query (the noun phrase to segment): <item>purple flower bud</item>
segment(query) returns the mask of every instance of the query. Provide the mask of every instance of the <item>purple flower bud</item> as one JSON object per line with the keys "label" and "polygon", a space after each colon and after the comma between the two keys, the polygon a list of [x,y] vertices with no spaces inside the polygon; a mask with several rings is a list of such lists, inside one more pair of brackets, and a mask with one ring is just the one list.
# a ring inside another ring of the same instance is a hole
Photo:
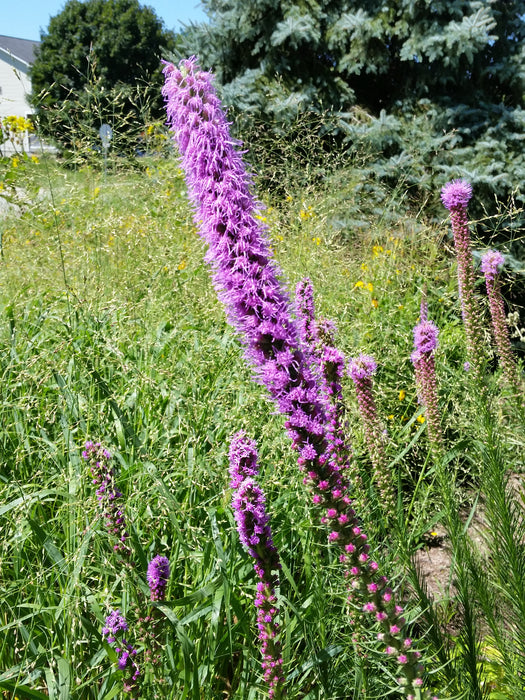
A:
{"label": "purple flower bud", "polygon": [[481,263],[481,268],[488,282],[492,282],[496,278],[505,262],[505,257],[498,251],[490,250],[482,256]]}
{"label": "purple flower bud", "polygon": [[231,477],[230,488],[235,489],[239,487],[243,480],[249,477],[255,477],[258,473],[258,467],[257,462],[258,456],[255,441],[247,438],[245,432],[241,430],[233,436],[230,443],[229,458],[229,470]]}
{"label": "purple flower bud", "polygon": [[166,586],[170,575],[170,568],[169,561],[165,556],[157,555],[148,563],[147,580],[150,590],[151,601],[161,601],[165,599]]}
{"label": "purple flower bud", "polygon": [[439,332],[437,326],[430,321],[426,320],[419,323],[414,329],[414,344],[415,348],[418,353],[428,353],[433,351],[437,348],[438,342],[438,336]]}
{"label": "purple flower bud", "polygon": [[368,379],[377,371],[377,364],[373,357],[362,354],[355,359],[351,361],[348,369],[348,373],[350,377],[354,382],[358,382],[359,380]]}
{"label": "purple flower bud", "polygon": [[449,210],[460,208],[466,208],[472,196],[472,185],[463,179],[457,179],[448,183],[442,188],[441,197],[443,204]]}

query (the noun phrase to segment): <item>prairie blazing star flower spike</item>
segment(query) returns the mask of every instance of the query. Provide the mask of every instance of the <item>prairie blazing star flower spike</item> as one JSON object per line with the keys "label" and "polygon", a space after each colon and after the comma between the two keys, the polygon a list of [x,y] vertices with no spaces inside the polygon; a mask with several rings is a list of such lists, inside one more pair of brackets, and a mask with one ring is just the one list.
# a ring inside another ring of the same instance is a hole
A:
{"label": "prairie blazing star flower spike", "polygon": [[464,180],[459,179],[448,183],[442,188],[441,197],[444,206],[449,210],[458,266],[458,286],[466,337],[467,354],[474,378],[481,386],[484,355],[482,349],[482,331],[479,321],[481,317],[477,301],[474,294],[474,273],[470,243],[469,224],[467,214],[467,208],[472,195],[472,186]]}
{"label": "prairie blazing star flower spike", "polygon": [[387,518],[394,506],[394,496],[391,477],[387,470],[386,456],[384,449],[384,432],[378,415],[373,393],[373,376],[377,369],[377,365],[373,357],[362,354],[350,362],[348,373],[354,383],[368,450],[374,469],[374,477],[383,501],[384,511]]}
{"label": "prairie blazing star flower spike", "polygon": [[505,261],[504,256],[498,251],[490,250],[482,256],[481,266],[485,279],[494,336],[504,376],[508,383],[519,389],[520,383],[516,363],[510,340],[508,327],[506,321],[504,302],[501,292],[499,277],[500,271]]}
{"label": "prairie blazing star flower spike", "polygon": [[170,568],[169,561],[166,556],[157,555],[149,562],[147,572],[147,580],[150,591],[150,596],[152,601],[162,601],[165,599],[166,589],[170,573]]}
{"label": "prairie blazing star flower spike", "polygon": [[[212,266],[214,287],[225,307],[228,319],[241,338],[246,358],[255,369],[257,379],[266,386],[279,411],[286,416],[286,426],[306,480],[313,493],[312,502],[326,510],[330,541],[337,543],[343,552],[341,561],[355,572],[348,575],[357,594],[370,599],[367,585],[377,578],[377,565],[369,558],[366,537],[360,528],[348,494],[349,484],[345,474],[332,470],[327,432],[327,419],[322,391],[304,356],[298,330],[291,313],[291,304],[279,281],[280,271],[273,261],[265,226],[257,216],[262,209],[251,193],[252,185],[235,142],[229,134],[229,126],[213,86],[213,76],[200,70],[195,57],[181,61],[179,68],[167,63],[164,68],[165,82],[163,92],[166,102],[168,121],[177,143],[189,193],[200,234],[208,244],[207,260]],[[410,659],[403,671],[409,689],[413,678],[422,676]],[[397,614],[394,609],[386,614],[388,618],[395,618]],[[376,602],[380,609],[388,604],[381,599]]]}
{"label": "prairie blazing star flower spike", "polygon": [[140,669],[136,661],[137,651],[125,638],[123,634],[128,632],[128,624],[119,609],[112,611],[106,618],[105,625],[102,630],[102,636],[105,637],[108,643],[113,645],[117,644],[120,646],[115,646],[115,650],[119,655],[117,663],[119,670],[125,672],[125,678],[123,683],[124,691],[129,693],[137,697],[138,682],[140,675]]}
{"label": "prairie blazing star flower spike", "polygon": [[241,430],[234,435],[230,442],[229,457],[229,470],[231,478],[230,488],[234,489],[238,488],[245,478],[257,476],[258,472],[256,442],[247,437],[245,432]]}
{"label": "prairie blazing star flower spike", "polygon": [[[284,696],[284,677],[282,667],[281,645],[278,639],[279,627],[276,618],[278,612],[275,591],[279,583],[278,571],[281,567],[277,550],[273,542],[269,519],[265,507],[265,497],[263,491],[251,476],[246,476],[242,481],[236,480],[232,500],[232,506],[241,542],[255,561],[254,568],[259,580],[257,584],[257,593],[254,603],[257,610],[257,625],[263,660],[264,681],[268,684],[270,698],[279,698]],[[244,441],[244,452],[249,454],[253,470],[257,472],[257,455],[255,443],[239,433],[235,437],[230,450],[231,471],[236,472],[238,468],[238,455],[242,450]]]}
{"label": "prairie blazing star flower spike", "polygon": [[434,353],[438,345],[438,328],[432,322],[425,320],[416,325],[413,331],[414,335],[414,351],[410,357],[414,366],[419,397],[426,409],[427,427],[429,439],[434,448],[440,448],[442,444],[442,436],[438,403]]}
{"label": "prairie blazing star flower spike", "polygon": [[117,541],[113,549],[123,555],[129,557],[131,551],[126,542],[129,536],[126,527],[124,512],[122,502],[122,493],[115,487],[115,473],[111,463],[112,457],[108,450],[104,449],[101,444],[87,441],[82,455],[90,468],[93,485],[98,486],[96,493],[105,518],[105,524],[108,531]]}
{"label": "prairie blazing star flower spike", "polygon": [[[316,320],[313,287],[309,278],[303,278],[296,287],[296,311],[299,333],[303,348],[319,384],[326,414],[326,437],[328,445],[328,467],[332,473],[336,473],[347,467],[350,462],[351,450],[346,437],[341,380],[344,374],[345,364],[344,355],[333,346],[335,330],[334,324],[326,319]],[[348,474],[354,484],[354,488],[361,485],[360,475],[356,470],[351,470]]]}

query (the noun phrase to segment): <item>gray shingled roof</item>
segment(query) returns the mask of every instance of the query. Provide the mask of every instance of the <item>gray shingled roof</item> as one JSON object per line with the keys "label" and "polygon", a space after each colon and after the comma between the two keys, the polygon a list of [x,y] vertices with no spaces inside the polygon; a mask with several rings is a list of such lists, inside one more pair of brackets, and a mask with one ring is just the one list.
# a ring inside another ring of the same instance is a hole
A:
{"label": "gray shingled roof", "polygon": [[32,64],[34,60],[35,51],[41,42],[29,40],[5,36],[0,35],[0,48],[8,52],[17,58],[28,64]]}

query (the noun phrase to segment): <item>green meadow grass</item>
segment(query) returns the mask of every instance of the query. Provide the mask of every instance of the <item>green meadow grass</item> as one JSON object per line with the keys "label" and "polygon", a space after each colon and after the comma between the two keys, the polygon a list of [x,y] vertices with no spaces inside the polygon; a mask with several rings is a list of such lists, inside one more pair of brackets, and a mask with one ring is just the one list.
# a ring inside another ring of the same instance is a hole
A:
{"label": "green meadow grass", "polygon": [[[279,595],[284,660],[289,698],[333,699],[398,697],[394,672],[368,633],[355,645],[347,615],[345,586],[336,558],[312,509],[279,417],[252,375],[213,291],[176,160],[150,158],[127,170],[115,160],[107,176],[90,166],[71,170],[49,159],[12,166],[4,179],[9,197],[15,184],[26,192],[20,215],[1,219],[0,302],[0,688],[5,698],[106,699],[123,696],[115,652],[100,636],[107,613],[118,606],[131,624],[147,610],[146,564],[156,553],[168,556],[172,570],[166,603],[160,606],[166,636],[159,669],[146,668],[141,697],[208,700],[265,698],[255,628],[255,576],[235,530],[228,486],[228,442],[240,427],[257,439],[272,527],[283,565]],[[396,221],[366,208],[366,195],[335,168],[324,186],[290,180],[278,191],[259,191],[273,249],[290,292],[305,274],[313,280],[318,313],[337,322],[339,346],[349,358],[361,352],[375,355],[380,367],[376,380],[378,406],[390,439],[386,447],[400,500],[395,526],[388,532],[377,521],[378,500],[371,483],[365,445],[351,381],[345,381],[346,411],[355,458],[364,480],[362,517],[385,574],[394,582],[422,645],[431,685],[439,696],[514,700],[522,697],[524,621],[523,490],[508,491],[505,475],[521,475],[524,440],[523,412],[490,366],[490,409],[480,408],[463,367],[465,349],[447,221],[430,221],[409,208]],[[440,328],[437,374],[448,451],[442,464],[432,460],[409,357],[423,291],[427,294],[430,317]],[[114,454],[118,488],[123,492],[134,565],[125,565],[113,553],[82,452],[86,440],[100,441]],[[418,548],[427,548],[439,526],[447,532],[457,561],[439,602],[428,598],[411,559]],[[488,523],[488,559],[467,538],[468,517],[479,503]],[[352,211],[363,209],[360,221],[346,217],[349,197],[353,197]],[[404,204],[395,192],[387,206],[397,212]]]}

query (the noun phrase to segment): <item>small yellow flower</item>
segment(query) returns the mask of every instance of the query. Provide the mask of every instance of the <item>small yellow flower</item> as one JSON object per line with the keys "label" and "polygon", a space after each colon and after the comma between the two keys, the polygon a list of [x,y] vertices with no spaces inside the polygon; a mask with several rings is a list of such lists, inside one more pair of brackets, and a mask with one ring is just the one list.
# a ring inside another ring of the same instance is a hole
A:
{"label": "small yellow flower", "polygon": [[360,288],[364,287],[364,282],[362,280],[358,280],[355,284],[355,288]]}
{"label": "small yellow flower", "polygon": [[372,251],[373,249],[373,253],[374,257],[378,257],[383,251],[384,250],[382,246],[380,245],[374,245]]}
{"label": "small yellow flower", "polygon": [[39,160],[37,156],[33,155],[31,157],[32,162],[36,164],[40,163],[39,162]]}
{"label": "small yellow flower", "polygon": [[425,417],[421,415],[419,416],[418,416],[416,420],[421,424],[423,424],[425,421]]}
{"label": "small yellow flower", "polygon": [[388,420],[393,421],[394,419],[394,414],[390,414],[389,416],[388,414]]}
{"label": "small yellow flower", "polygon": [[372,292],[374,288],[372,283],[367,283],[366,285],[366,289],[370,292]]}
{"label": "small yellow flower", "polygon": [[100,191],[100,187],[96,186],[98,187],[95,187],[93,193],[93,197],[95,198],[99,195]]}
{"label": "small yellow flower", "polygon": [[12,166],[15,168],[17,168],[19,164],[19,158],[17,157],[13,157],[11,163],[12,161]]}
{"label": "small yellow flower", "polygon": [[367,271],[368,269],[368,265],[366,263],[362,263],[361,266],[361,270],[363,271]]}
{"label": "small yellow flower", "polygon": [[435,537],[439,536],[437,535],[439,534],[435,531],[430,531],[430,536]]}
{"label": "small yellow flower", "polygon": [[403,390],[400,390],[398,397],[399,401],[403,401],[405,399],[406,395],[406,391],[402,389]]}
{"label": "small yellow flower", "polygon": [[292,202],[293,201],[293,197],[291,195],[287,195],[286,197],[286,201],[288,202]]}
{"label": "small yellow flower", "polygon": [[405,305],[399,304],[397,308],[401,310],[405,307],[403,306]]}
{"label": "small yellow flower", "polygon": [[178,270],[181,271],[185,269],[187,264],[185,259],[183,259],[179,264],[177,267]]}
{"label": "small yellow flower", "polygon": [[378,300],[374,298],[373,298],[371,302],[373,307],[376,308],[378,308],[379,304]]}
{"label": "small yellow flower", "polygon": [[319,246],[321,242],[321,241],[320,237],[313,237],[312,240],[313,241]]}

